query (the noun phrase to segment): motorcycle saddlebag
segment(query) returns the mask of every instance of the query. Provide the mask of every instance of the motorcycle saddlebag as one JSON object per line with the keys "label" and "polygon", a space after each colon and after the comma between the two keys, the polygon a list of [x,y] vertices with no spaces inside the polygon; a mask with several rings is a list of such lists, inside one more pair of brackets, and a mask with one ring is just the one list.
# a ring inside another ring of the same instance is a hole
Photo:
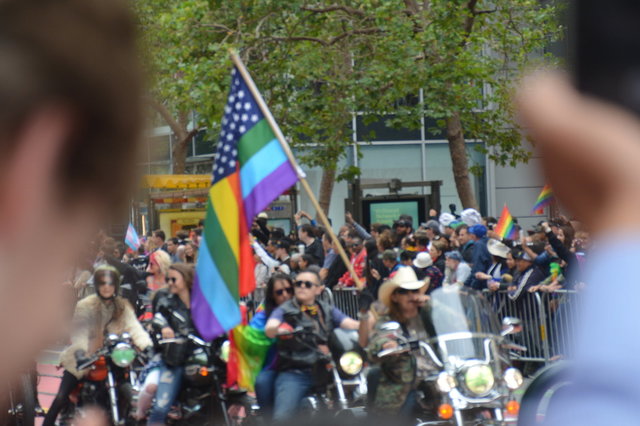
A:
{"label": "motorcycle saddlebag", "polygon": [[186,360],[187,356],[188,346],[186,342],[173,342],[171,343],[165,344],[162,350],[162,357],[164,361],[167,365],[171,367],[175,367],[183,365]]}

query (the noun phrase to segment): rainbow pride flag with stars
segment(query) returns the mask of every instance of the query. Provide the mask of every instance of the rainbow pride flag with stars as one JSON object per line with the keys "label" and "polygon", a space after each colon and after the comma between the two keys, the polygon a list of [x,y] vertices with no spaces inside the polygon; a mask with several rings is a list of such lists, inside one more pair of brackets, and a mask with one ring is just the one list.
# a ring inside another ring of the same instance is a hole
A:
{"label": "rainbow pride flag with stars", "polygon": [[246,82],[238,69],[234,66],[230,92],[223,117],[220,136],[214,161],[212,186],[209,191],[204,228],[192,294],[192,318],[203,339],[211,340],[233,328],[241,322],[239,298],[248,294],[255,288],[253,254],[250,246],[249,231],[253,218],[297,181],[297,174],[260,109]]}
{"label": "rainbow pride flag with stars", "polygon": [[544,208],[548,206],[553,202],[554,198],[553,192],[551,187],[546,183],[542,190],[537,199],[535,204],[532,209],[532,212],[536,214],[544,214]]}
{"label": "rainbow pride flag with stars", "polygon": [[505,204],[502,211],[500,218],[494,230],[495,233],[502,239],[506,239],[515,240],[517,236],[517,229],[515,223],[511,214],[506,204]]}

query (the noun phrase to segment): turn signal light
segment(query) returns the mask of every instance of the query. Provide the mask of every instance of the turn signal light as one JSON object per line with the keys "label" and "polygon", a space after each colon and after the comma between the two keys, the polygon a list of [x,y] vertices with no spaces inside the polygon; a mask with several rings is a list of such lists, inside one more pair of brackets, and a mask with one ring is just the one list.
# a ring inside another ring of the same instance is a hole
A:
{"label": "turn signal light", "polygon": [[506,410],[508,414],[513,415],[517,415],[519,411],[520,406],[518,402],[514,400],[510,401],[506,404]]}
{"label": "turn signal light", "polygon": [[447,404],[441,404],[438,408],[438,414],[441,419],[448,420],[452,418],[453,414],[453,409],[451,405]]}
{"label": "turn signal light", "polygon": [[199,372],[201,376],[205,377],[208,376],[209,372],[207,368],[205,367],[201,367]]}

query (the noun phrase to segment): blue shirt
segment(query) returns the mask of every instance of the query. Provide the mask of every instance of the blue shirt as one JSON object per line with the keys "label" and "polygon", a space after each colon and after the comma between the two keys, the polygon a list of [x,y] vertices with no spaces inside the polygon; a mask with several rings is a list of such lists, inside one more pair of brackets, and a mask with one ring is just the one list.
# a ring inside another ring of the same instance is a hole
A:
{"label": "blue shirt", "polygon": [[640,235],[632,237],[617,235],[618,239],[610,237],[600,242],[599,247],[590,254],[589,262],[585,266],[584,281],[587,285],[581,309],[582,316],[575,331],[575,359],[572,370],[574,385],[559,397],[557,403],[553,402],[546,424],[562,426],[571,425],[640,425],[640,412],[637,407],[640,400],[640,328],[637,324],[640,316],[640,284],[637,271],[632,268],[617,268],[612,265],[640,265]]}
{"label": "blue shirt", "polygon": [[479,280],[474,277],[477,272],[486,272],[491,266],[493,262],[492,257],[488,250],[487,246],[488,238],[484,236],[483,238],[475,242],[473,246],[472,267],[471,273],[465,285],[477,290],[482,290],[488,286],[486,280]]}
{"label": "blue shirt", "polygon": [[331,248],[330,248],[327,253],[324,260],[322,267],[328,269],[336,258],[338,257],[338,254]]}

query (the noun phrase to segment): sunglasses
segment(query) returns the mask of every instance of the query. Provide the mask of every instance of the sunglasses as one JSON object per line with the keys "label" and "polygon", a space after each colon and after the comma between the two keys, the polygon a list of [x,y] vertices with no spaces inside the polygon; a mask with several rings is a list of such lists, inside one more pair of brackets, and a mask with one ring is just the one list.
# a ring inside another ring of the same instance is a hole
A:
{"label": "sunglasses", "polygon": [[291,295],[293,294],[294,290],[292,287],[285,287],[287,288],[279,289],[274,291],[275,295],[280,296],[282,296],[285,292]]}
{"label": "sunglasses", "polygon": [[113,281],[100,281],[96,283],[97,286],[101,286],[106,285],[115,286],[115,282]]}
{"label": "sunglasses", "polygon": [[399,288],[394,291],[395,294],[404,295],[406,295],[410,293],[413,294],[418,294],[420,290],[418,289],[413,289],[411,290],[403,288]]}
{"label": "sunglasses", "polygon": [[304,287],[308,289],[310,289],[318,284],[308,281],[295,281],[294,284],[297,287]]}
{"label": "sunglasses", "polygon": [[170,283],[175,284],[177,282],[177,278],[173,277],[167,277],[167,280],[166,278],[167,283]]}

